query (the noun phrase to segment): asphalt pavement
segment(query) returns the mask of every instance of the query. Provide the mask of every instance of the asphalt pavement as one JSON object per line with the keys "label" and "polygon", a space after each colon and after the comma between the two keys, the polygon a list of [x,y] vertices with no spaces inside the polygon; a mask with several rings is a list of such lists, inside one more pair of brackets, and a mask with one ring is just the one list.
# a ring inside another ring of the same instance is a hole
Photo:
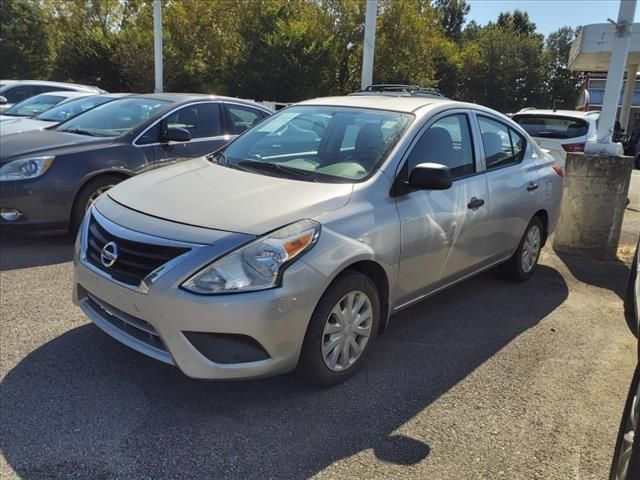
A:
{"label": "asphalt pavement", "polygon": [[[72,242],[64,237],[20,237],[1,233],[0,238],[0,478],[85,479],[295,479],[311,477],[325,479],[606,479],[620,415],[635,361],[635,345],[623,319],[621,298],[629,269],[624,261],[594,262],[572,257],[559,258],[547,245],[535,276],[525,284],[509,283],[490,271],[393,316],[389,331],[376,340],[368,366],[352,380],[330,389],[314,388],[289,375],[259,381],[224,383],[196,381],[185,377],[179,371],[125,348],[90,324],[71,300],[72,274]],[[637,237],[640,211],[626,210],[624,241]]]}

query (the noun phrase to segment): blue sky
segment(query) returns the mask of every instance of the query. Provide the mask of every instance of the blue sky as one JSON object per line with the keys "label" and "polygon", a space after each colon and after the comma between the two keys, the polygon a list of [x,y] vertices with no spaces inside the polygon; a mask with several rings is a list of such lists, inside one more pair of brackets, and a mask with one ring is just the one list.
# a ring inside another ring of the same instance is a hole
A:
{"label": "blue sky", "polygon": [[[466,21],[473,20],[482,25],[495,20],[500,12],[518,9],[528,12],[530,18],[537,26],[537,31],[546,35],[565,25],[573,27],[593,23],[605,23],[609,17],[616,20],[620,4],[618,0],[488,0],[466,0],[471,8]],[[636,22],[640,21],[640,5],[636,11]]]}

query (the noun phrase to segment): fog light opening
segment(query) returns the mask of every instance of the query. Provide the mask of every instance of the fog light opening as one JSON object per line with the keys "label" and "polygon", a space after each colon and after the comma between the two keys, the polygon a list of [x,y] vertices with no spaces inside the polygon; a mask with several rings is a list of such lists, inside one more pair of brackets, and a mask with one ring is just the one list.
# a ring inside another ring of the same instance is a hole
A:
{"label": "fog light opening", "polygon": [[3,220],[11,222],[14,221],[18,220],[22,215],[22,214],[19,210],[15,209],[10,209],[4,208],[0,210],[0,216]]}

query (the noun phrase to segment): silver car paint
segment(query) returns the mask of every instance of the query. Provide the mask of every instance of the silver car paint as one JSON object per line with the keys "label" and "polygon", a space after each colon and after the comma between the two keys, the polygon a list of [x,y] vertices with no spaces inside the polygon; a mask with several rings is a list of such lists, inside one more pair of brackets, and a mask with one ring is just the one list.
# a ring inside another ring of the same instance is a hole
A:
{"label": "silver car paint", "polygon": [[[203,244],[190,256],[159,277],[147,292],[132,291],[91,270],[81,260],[81,235],[76,250],[76,283],[106,302],[155,326],[171,353],[170,361],[188,375],[199,378],[249,378],[284,372],[295,367],[309,319],[319,299],[335,277],[351,265],[365,261],[383,270],[388,284],[387,311],[391,313],[508,258],[515,250],[528,222],[538,210],[547,210],[549,234],[557,221],[562,193],[562,178],[553,171],[553,159],[541,151],[524,131],[505,117],[476,105],[437,101],[415,108],[416,119],[380,168],[369,180],[354,184],[317,184],[251,174],[212,165],[202,158],[136,177],[114,188],[93,207],[124,228],[169,238]],[[228,295],[198,296],[179,289],[181,283],[220,255],[249,239],[301,218],[313,218],[323,225],[318,244],[285,272],[281,287],[265,291]],[[440,115],[453,113],[460,109],[470,114],[478,174],[455,182],[447,191],[417,191],[394,198],[390,194],[394,181],[418,135]],[[202,356],[180,332],[185,330],[242,333],[257,339],[271,356],[270,360],[220,366]],[[480,136],[473,118],[476,112],[497,119],[522,133],[529,142],[523,163],[486,173]],[[111,330],[84,304],[83,309],[100,327],[129,346],[151,355],[146,346]],[[486,204],[475,211],[466,207],[471,197],[482,195]],[[531,182],[539,184],[535,191],[526,190]]]}

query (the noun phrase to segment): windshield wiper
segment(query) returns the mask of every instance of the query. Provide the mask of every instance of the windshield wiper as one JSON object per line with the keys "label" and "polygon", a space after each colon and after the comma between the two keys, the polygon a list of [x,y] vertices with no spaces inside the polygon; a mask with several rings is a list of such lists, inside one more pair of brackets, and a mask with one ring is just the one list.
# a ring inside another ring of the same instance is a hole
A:
{"label": "windshield wiper", "polygon": [[60,131],[68,133],[84,135],[93,136],[95,136],[93,137],[100,136],[90,131],[77,128],[75,129],[70,129],[60,130]]}
{"label": "windshield wiper", "polygon": [[255,170],[261,170],[265,172],[276,173],[280,174],[281,176],[288,177],[292,175],[301,179],[318,183],[320,181],[311,172],[307,172],[302,170],[280,164],[250,160],[243,160],[237,163],[240,166]]}

